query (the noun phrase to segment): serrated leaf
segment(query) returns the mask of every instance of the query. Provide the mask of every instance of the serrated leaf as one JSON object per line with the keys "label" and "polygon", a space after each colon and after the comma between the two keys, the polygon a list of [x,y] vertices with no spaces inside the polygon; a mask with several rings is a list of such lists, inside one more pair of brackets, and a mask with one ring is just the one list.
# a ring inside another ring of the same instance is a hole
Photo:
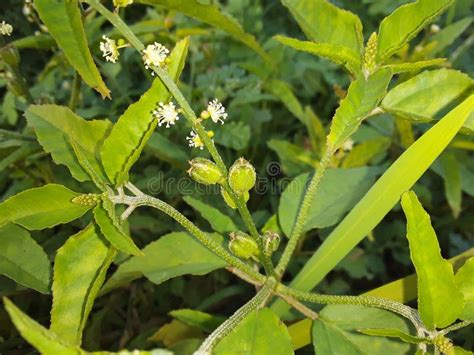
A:
{"label": "serrated leaf", "polygon": [[[117,249],[128,254],[137,255],[144,255],[135,244],[130,236],[126,235],[119,224],[115,214],[114,206],[113,205],[106,210],[103,203],[108,203],[106,198],[102,203],[97,204],[93,211],[95,221],[104,237]],[[109,212],[112,209],[113,213],[112,217]]]}
{"label": "serrated leaf", "polygon": [[224,317],[213,316],[213,315],[203,312],[195,310],[189,309],[180,309],[169,312],[169,315],[187,324],[198,328],[209,333],[210,333],[220,325],[225,319]]}
{"label": "serrated leaf", "polygon": [[221,355],[236,355],[240,354],[255,355],[266,354],[283,355],[294,354],[290,337],[287,328],[274,312],[267,308],[254,310],[224,338],[218,343],[212,354]]}
{"label": "serrated leaf", "polygon": [[[158,103],[162,102],[166,103],[170,98],[170,93],[158,77],[153,82],[149,90],[143,94],[137,102],[129,106],[114,125],[109,136],[108,136],[103,145],[100,154],[104,168],[110,180],[117,186],[122,185],[128,180],[128,173],[132,166],[138,159],[143,149],[154,130],[158,122],[151,113]],[[177,81],[184,66],[189,44],[189,37],[178,42],[169,57],[171,61],[168,70],[170,77]]]}
{"label": "serrated leaf", "polygon": [[427,342],[427,339],[411,335],[404,332],[398,329],[390,328],[384,328],[380,329],[374,328],[368,328],[366,329],[359,329],[359,333],[360,332],[367,335],[375,336],[388,337],[397,338],[407,343],[416,344]]}
{"label": "serrated leaf", "polygon": [[387,111],[394,113],[404,118],[419,121],[431,121],[437,113],[473,85],[472,79],[465,74],[458,71],[446,69],[438,69],[440,70],[426,71],[398,85],[387,93],[381,104],[382,108]]}
{"label": "serrated leaf", "polygon": [[39,230],[53,227],[59,224],[67,223],[80,217],[90,209],[90,206],[83,206],[72,203],[73,198],[80,195],[72,191],[61,185],[53,184],[49,184],[38,188],[34,188],[18,193],[0,204],[0,226],[10,222],[16,223],[30,230]]}
{"label": "serrated leaf", "polygon": [[346,47],[357,53],[361,54],[363,47],[362,25],[360,20],[355,14],[337,7],[325,0],[282,0],[283,5],[287,7],[306,35],[311,40],[317,42],[322,42],[337,46],[341,46]]}
{"label": "serrated leaf", "polygon": [[84,352],[75,347],[65,343],[53,332],[47,329],[32,319],[18,308],[8,299],[4,297],[3,300],[7,311],[12,321],[19,332],[26,340],[43,354],[74,355],[80,355]]}
{"label": "serrated leaf", "polygon": [[[303,232],[316,228],[322,228],[331,226],[338,222],[346,212],[352,208],[357,202],[367,191],[374,182],[379,169],[364,167],[365,168],[345,169],[331,169],[327,170],[313,199],[307,221],[303,229]],[[287,187],[282,194],[279,204],[278,215],[280,225],[285,235],[289,236],[294,225],[307,184],[310,178],[309,174],[305,173],[295,178]]]}
{"label": "serrated leaf", "polygon": [[278,35],[273,38],[279,42],[294,49],[312,54],[321,57],[325,58],[337,64],[343,65],[348,71],[357,76],[360,71],[361,61],[359,54],[353,50],[344,46],[321,42],[317,42],[303,41]]}
{"label": "serrated leaf", "polygon": [[455,281],[458,288],[463,295],[464,299],[464,307],[462,312],[459,318],[465,320],[469,320],[474,321],[474,258],[473,256],[464,263],[464,265],[455,273]]}
{"label": "serrated leaf", "polygon": [[54,265],[54,276],[52,289],[53,297],[53,304],[51,312],[51,330],[61,338],[74,345],[80,345],[84,327],[96,296],[105,278],[106,271],[116,255],[116,250],[107,243],[96,231],[94,225],[90,224],[87,228],[72,236],[65,243],[57,252]]}
{"label": "serrated leaf", "polygon": [[457,218],[461,211],[462,197],[461,174],[460,165],[455,155],[448,152],[440,156],[440,160],[443,171],[443,175],[445,191],[446,198],[451,209],[454,217]]}
{"label": "serrated leaf", "polygon": [[[159,240],[152,242],[142,249],[144,256],[139,256],[133,257],[120,265],[118,269],[106,283],[101,293],[103,293],[120,286],[140,277],[144,276],[154,283],[159,284],[171,278],[187,274],[199,275],[203,275],[215,270],[226,266],[226,263],[188,234],[181,232],[174,232],[161,237]],[[222,241],[222,237],[216,236],[215,240]]]}
{"label": "serrated leaf", "polygon": [[435,66],[439,65],[446,62],[446,58],[438,58],[434,59],[428,60],[406,63],[384,65],[383,68],[387,68],[391,70],[393,74],[397,74],[407,72],[413,71],[417,71],[428,67]]}
{"label": "serrated leaf", "polygon": [[229,232],[238,230],[235,224],[230,217],[221,212],[220,210],[209,205],[201,201],[190,196],[184,196],[183,198],[186,203],[198,211],[204,219],[208,221],[212,227],[213,231],[223,234],[225,234]]}
{"label": "serrated leaf", "polygon": [[103,81],[97,68],[94,62],[88,46],[81,15],[77,0],[71,0],[67,1],[61,0],[34,0],[35,7],[41,19],[47,27],[49,32],[63,51],[69,62],[81,76],[85,83],[99,92],[104,97],[110,97],[110,92]]}
{"label": "serrated leaf", "polygon": [[80,164],[72,146],[70,142],[71,138],[76,142],[84,156],[102,181],[108,181],[106,177],[98,157],[98,150],[110,128],[110,122],[106,120],[91,120],[87,121],[78,116],[67,107],[55,105],[30,105],[25,114],[29,126],[33,128],[41,145],[46,152],[50,153],[53,159],[56,163],[65,165],[69,170],[74,178],[79,181],[85,181],[90,180],[89,174],[85,170]]}
{"label": "serrated leaf", "polygon": [[22,285],[36,290],[44,294],[48,294],[50,292],[49,288],[51,279],[51,266],[47,255],[26,230],[13,224],[8,224],[0,228],[0,274],[7,276]]}
{"label": "serrated leaf", "polygon": [[368,140],[356,145],[348,154],[341,165],[342,168],[348,168],[361,167],[367,165],[373,158],[382,153],[390,146],[390,139],[383,137]]}
{"label": "serrated leaf", "polygon": [[435,18],[447,9],[453,2],[453,0],[418,0],[418,1],[401,6],[384,19],[381,23],[379,28],[378,39],[377,57],[379,62],[383,62],[395,53],[413,38],[428,24],[432,22]]}
{"label": "serrated leaf", "polygon": [[333,118],[329,135],[328,136],[328,143],[329,149],[334,150],[340,148],[345,141],[355,132],[361,123],[378,104],[385,94],[392,75],[390,69],[380,69],[366,79],[362,76],[351,83],[348,89],[347,95],[342,101]]}
{"label": "serrated leaf", "polygon": [[160,5],[172,10],[178,11],[188,16],[196,19],[226,32],[252,49],[266,61],[272,64],[272,59],[259,44],[253,35],[246,33],[238,21],[231,16],[219,10],[217,6],[209,4],[204,4],[197,0],[139,0],[136,2],[152,5]]}
{"label": "serrated leaf", "polygon": [[[402,193],[409,190],[447,146],[462,126],[469,115],[474,109],[474,95],[471,95],[443,118],[414,143],[398,158],[343,220],[330,234],[319,248],[311,257],[300,272],[291,283],[292,287],[307,291],[312,289],[363,239],[373,230],[384,217],[398,202]],[[278,301],[272,306],[281,313],[285,312],[289,308],[282,302]]]}
{"label": "serrated leaf", "polygon": [[401,200],[401,204],[407,219],[407,237],[409,244],[411,258],[416,270],[418,282],[418,309],[424,324],[430,329],[447,327],[457,319],[464,306],[463,296],[456,286],[454,279],[454,274],[452,266],[448,261],[442,258],[436,234],[431,224],[430,216],[426,213],[414,192],[410,191],[403,194]]}

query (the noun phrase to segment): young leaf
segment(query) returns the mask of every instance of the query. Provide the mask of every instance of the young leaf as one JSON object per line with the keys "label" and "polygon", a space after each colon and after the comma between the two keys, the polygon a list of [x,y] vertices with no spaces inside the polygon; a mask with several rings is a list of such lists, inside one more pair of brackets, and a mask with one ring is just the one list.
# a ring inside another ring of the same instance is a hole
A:
{"label": "young leaf", "polygon": [[377,57],[379,62],[383,62],[395,53],[413,38],[428,24],[434,20],[439,15],[447,9],[453,2],[453,0],[418,0],[418,1],[401,6],[382,21],[379,28]]}
{"label": "young leaf", "polygon": [[70,63],[81,76],[85,83],[99,92],[104,97],[110,97],[110,92],[103,81],[90,53],[88,46],[86,37],[77,0],[64,1],[62,0],[34,0],[35,7],[41,19],[47,27],[49,32],[56,41]]}
{"label": "young leaf", "polygon": [[333,62],[344,66],[348,71],[357,76],[360,71],[361,63],[361,59],[358,53],[351,49],[340,45],[336,45],[322,42],[323,43],[305,41],[277,35],[273,38],[285,45],[300,51],[302,51],[321,57],[325,58]]}
{"label": "young leaf", "polygon": [[[122,185],[128,180],[128,173],[130,169],[139,157],[143,149],[154,130],[157,124],[156,118],[154,118],[151,112],[159,102],[167,102],[170,98],[170,94],[159,78],[155,78],[149,90],[143,94],[137,102],[129,106],[125,112],[121,115],[103,145],[100,155],[106,172],[110,180],[117,186]],[[170,76],[177,81],[184,66],[186,56],[189,44],[189,37],[177,43],[170,55],[171,63],[168,70]]]}
{"label": "young leaf", "polygon": [[221,12],[217,6],[203,3],[202,1],[196,0],[138,0],[138,2],[151,5],[161,5],[171,10],[177,11],[217,28],[226,32],[252,49],[264,59],[267,63],[272,63],[272,59],[265,51],[256,40],[254,36],[245,32],[240,24],[236,19],[225,13]]}
{"label": "young leaf", "polygon": [[443,177],[444,181],[445,193],[448,203],[452,211],[454,217],[457,218],[461,211],[462,196],[461,181],[461,176],[460,165],[455,155],[453,154],[448,153],[441,155],[440,159],[443,170]]}
{"label": "young leaf", "polygon": [[[313,200],[307,220],[302,232],[317,228],[322,228],[331,226],[338,222],[344,214],[354,206],[357,202],[368,190],[374,182],[379,169],[364,167],[363,168],[347,169],[331,169],[327,171],[321,181],[320,186]],[[305,173],[295,178],[287,187],[282,194],[279,205],[278,214],[279,222],[283,232],[288,236],[290,235],[309,179],[309,174]]]}
{"label": "young leaf", "polygon": [[73,139],[97,176],[104,182],[108,182],[98,157],[98,150],[108,132],[111,125],[109,121],[105,120],[91,120],[87,121],[78,116],[67,107],[52,105],[32,105],[26,110],[25,115],[29,126],[33,128],[41,145],[46,152],[50,153],[53,159],[56,163],[65,165],[70,171],[73,177],[79,181],[91,180],[86,170],[80,164],[71,144],[71,139]]}
{"label": "young leaf", "polygon": [[426,71],[398,85],[387,93],[381,104],[383,109],[396,114],[407,119],[423,121],[429,121],[434,118],[434,115],[451,102],[458,97],[467,89],[473,85],[473,80],[467,75],[458,71],[446,69],[438,69],[440,70]]}
{"label": "young leaf", "polygon": [[465,262],[465,264],[455,273],[455,281],[458,288],[462,293],[464,298],[464,308],[459,318],[465,320],[469,320],[474,321],[474,261],[474,257],[472,257]]}
{"label": "young leaf", "polygon": [[407,219],[407,237],[409,244],[411,258],[416,270],[418,281],[418,306],[420,315],[425,325],[431,329],[447,327],[456,320],[464,307],[463,296],[456,286],[454,279],[454,273],[451,264],[446,260],[442,258],[437,238],[431,223],[430,216],[426,213],[414,192],[410,191],[403,194],[401,200],[401,204]]}
{"label": "young leaf", "polygon": [[7,311],[13,323],[22,336],[24,338],[32,345],[43,354],[53,354],[76,355],[80,355],[84,353],[81,350],[63,342],[55,333],[47,329],[32,319],[13,304],[8,298],[4,297],[3,300]]}
{"label": "young leaf", "polygon": [[373,336],[390,337],[397,338],[407,343],[416,344],[422,343],[428,341],[428,339],[410,335],[398,329],[388,328],[381,328],[379,329],[375,328],[369,328],[365,329],[361,329],[358,331],[364,334]]}
{"label": "young leaf", "polygon": [[220,325],[225,319],[224,317],[213,316],[213,315],[199,311],[190,309],[180,309],[169,312],[169,315],[179,320],[184,323],[198,328],[209,333],[210,333]]}
{"label": "young leaf", "polygon": [[380,69],[366,79],[362,76],[350,84],[347,95],[342,101],[334,116],[328,138],[328,143],[329,149],[334,150],[340,148],[345,141],[355,132],[361,123],[379,103],[384,96],[391,78],[393,74],[387,69]]}
{"label": "young leaf", "polygon": [[[443,118],[420,138],[398,158],[343,220],[330,234],[291,283],[292,287],[306,291],[312,289],[366,236],[371,232],[383,218],[398,202],[402,193],[410,189],[441,153],[450,142],[462,126],[469,115],[474,109],[474,96],[473,94]],[[273,306],[280,314],[289,309],[283,302],[277,301]]]}
{"label": "young leaf", "polygon": [[96,296],[105,278],[106,271],[116,255],[116,250],[108,245],[96,231],[92,224],[72,237],[71,236],[57,252],[54,265],[54,274],[52,290],[53,296],[53,303],[51,313],[51,330],[61,338],[74,345],[80,346],[84,327]]}
{"label": "young leaf", "polygon": [[397,74],[407,72],[413,71],[417,71],[428,67],[435,66],[439,65],[447,61],[445,58],[438,58],[434,59],[428,60],[406,63],[394,64],[385,65],[381,68],[387,68],[391,70],[393,74]]}
{"label": "young leaf", "polygon": [[49,288],[51,279],[51,266],[47,255],[26,230],[13,224],[8,224],[0,228],[0,273],[14,280],[21,285],[34,289],[44,294],[48,294],[50,292]]}
{"label": "young leaf", "polygon": [[80,195],[72,191],[61,185],[53,184],[49,184],[44,186],[27,190],[11,197],[0,204],[0,226],[10,222],[18,224],[29,230],[39,230],[53,227],[59,224],[67,223],[80,217],[92,207],[79,205],[72,202],[73,198]]}
{"label": "young leaf", "polygon": [[274,312],[267,308],[255,310],[251,313],[224,338],[218,344],[212,354],[221,355],[233,355],[244,354],[253,355],[266,354],[283,355],[294,354],[292,347],[292,343],[286,327],[280,320]]}
{"label": "young leaf", "polygon": [[190,196],[184,196],[183,198],[186,203],[198,211],[204,219],[208,221],[212,227],[215,232],[224,234],[238,229],[232,219],[223,213],[218,209],[211,206],[201,201]]}
{"label": "young leaf", "polygon": [[[93,211],[95,221],[100,229],[103,236],[117,249],[128,254],[137,255],[144,255],[135,244],[130,236],[126,235],[122,229],[115,214],[115,209],[113,205],[106,197],[101,203],[97,204]],[[106,204],[110,205],[106,209]]]}
{"label": "young leaf", "polygon": [[287,7],[300,26],[303,31],[310,40],[348,48],[358,54],[362,53],[363,45],[362,25],[360,20],[357,16],[350,12],[339,8],[333,5],[329,1],[323,0],[314,0],[310,1],[304,0],[282,0],[283,5]]}
{"label": "young leaf", "polygon": [[[225,262],[210,251],[188,234],[181,232],[174,232],[161,237],[160,239],[149,244],[142,250],[145,255],[133,257],[120,265],[118,269],[106,283],[101,293],[104,293],[129,282],[137,278],[144,276],[154,283],[159,284],[171,278],[187,274],[199,275],[203,275],[215,270],[226,266]],[[220,235],[217,239],[221,241]]]}

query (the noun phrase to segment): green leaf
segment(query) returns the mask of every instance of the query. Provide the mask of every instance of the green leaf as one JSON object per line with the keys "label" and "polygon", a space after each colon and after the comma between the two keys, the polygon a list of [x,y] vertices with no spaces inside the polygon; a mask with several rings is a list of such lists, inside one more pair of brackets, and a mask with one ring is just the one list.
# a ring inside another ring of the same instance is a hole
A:
{"label": "green leaf", "polygon": [[462,293],[464,298],[464,308],[459,318],[465,320],[474,320],[474,261],[474,257],[470,257],[464,264],[455,274],[455,281],[458,288]]}
{"label": "green leaf", "polygon": [[416,344],[427,342],[426,338],[419,337],[408,334],[398,329],[388,328],[376,329],[378,328],[368,328],[366,329],[361,329],[358,331],[364,334],[373,336],[390,337],[397,338],[407,343]]}
{"label": "green leaf", "polygon": [[190,160],[189,153],[182,146],[177,144],[173,142],[163,135],[157,132],[153,132],[150,138],[147,143],[146,150],[147,151],[163,161],[165,161],[181,169],[185,169],[187,166],[187,161]]}
{"label": "green leaf", "polygon": [[169,315],[187,324],[198,328],[209,333],[216,329],[225,319],[224,317],[213,316],[213,315],[203,312],[195,310],[189,309],[180,309],[169,312]]}
{"label": "green leaf", "polygon": [[444,172],[442,176],[444,180],[445,194],[449,205],[452,211],[454,217],[457,218],[461,211],[462,195],[461,176],[460,165],[455,155],[453,154],[447,153],[441,155],[440,159],[442,168]]}
{"label": "green leaf", "polygon": [[51,266],[47,255],[26,230],[13,224],[8,224],[0,229],[0,274],[4,275],[14,280],[21,285],[34,289],[44,294],[48,294],[51,280]]}
{"label": "green leaf", "polygon": [[[428,53],[432,56],[442,51],[450,45],[467,29],[468,29],[473,20],[472,17],[467,17],[456,22],[442,29],[437,33],[431,37],[430,41],[425,47],[433,48]],[[432,42],[437,44],[435,46],[431,46]]]}
{"label": "green leaf", "polygon": [[[271,139],[267,142],[267,146],[277,154],[283,170],[287,175],[292,176],[299,174],[305,171],[311,170],[317,166],[318,161],[314,154],[301,146],[294,144],[282,139]],[[275,175],[275,172],[269,172],[274,175]],[[280,171],[276,171],[277,175]],[[276,169],[279,170],[278,166]]]}
{"label": "green leaf", "polygon": [[409,244],[411,258],[416,270],[418,282],[418,309],[424,324],[430,329],[447,327],[456,320],[464,307],[463,296],[456,286],[454,279],[454,272],[451,264],[446,260],[442,258],[436,234],[431,224],[430,216],[426,213],[414,192],[410,191],[403,194],[401,200],[401,204],[407,219],[407,237]]}
{"label": "green leaf", "polygon": [[[119,223],[118,219],[115,214],[115,209],[112,203],[105,197],[102,202],[96,205],[93,211],[95,221],[100,229],[103,236],[117,249],[125,253],[135,255],[144,255],[135,244],[130,236],[126,235]],[[106,209],[104,204],[110,204]]]}
{"label": "green leaf", "polygon": [[[197,241],[193,237],[186,233],[180,232],[174,232],[161,237],[160,239],[149,244],[142,250],[145,255],[133,257],[120,265],[118,269],[106,283],[101,293],[109,292],[108,291],[125,284],[137,278],[144,276],[154,283],[159,284],[171,278],[187,274],[200,275],[204,275],[217,269],[225,267],[226,263]],[[218,236],[217,240],[222,241],[222,237]]]}
{"label": "green leaf", "polygon": [[[143,94],[137,102],[129,106],[114,125],[112,131],[103,144],[100,154],[106,172],[110,180],[117,186],[123,185],[128,179],[128,173],[132,166],[138,159],[143,149],[154,130],[157,124],[157,120],[153,116],[151,112],[159,102],[167,102],[170,98],[170,93],[158,77],[153,82],[149,90]],[[170,77],[177,81],[184,66],[186,56],[189,44],[189,37],[177,43],[169,57],[171,61],[168,71]]]}
{"label": "green leaf", "polygon": [[248,145],[251,138],[251,131],[250,126],[240,121],[237,122],[230,122],[221,127],[215,132],[214,141],[218,144],[230,148],[237,150],[245,149]]}
{"label": "green leaf", "polygon": [[[383,218],[398,202],[402,193],[410,189],[452,140],[474,108],[474,95],[471,95],[436,124],[413,144],[398,158],[343,220],[330,234],[319,248],[311,257],[300,272],[291,283],[291,287],[306,291],[313,289],[360,241],[372,231]],[[281,314],[289,308],[283,302],[277,301],[273,306]]]}
{"label": "green leaf", "polygon": [[454,346],[449,354],[452,355],[472,355],[473,353],[472,351],[466,350],[460,347],[456,346]]}
{"label": "green leaf", "polygon": [[432,22],[435,18],[447,9],[453,2],[453,0],[418,0],[418,1],[401,6],[382,21],[379,28],[377,57],[379,62],[383,62],[395,53],[413,38],[428,24]]}
{"label": "green leaf", "polygon": [[472,79],[465,74],[458,71],[446,69],[438,69],[440,70],[426,71],[398,85],[388,92],[381,105],[384,110],[394,113],[407,119],[422,121],[429,121],[434,118],[434,115],[459,96],[473,84]]}
{"label": "green leaf", "polygon": [[33,128],[41,145],[46,152],[50,153],[53,159],[56,163],[65,165],[70,171],[73,177],[79,181],[91,180],[88,172],[81,166],[71,143],[71,138],[75,141],[85,159],[89,162],[90,166],[101,181],[106,182],[108,181],[98,157],[99,148],[108,132],[111,125],[109,121],[105,120],[93,120],[87,121],[78,116],[67,107],[52,105],[31,105],[25,113],[29,126]]}
{"label": "green leaf", "polygon": [[287,329],[274,312],[267,308],[259,309],[252,312],[223,339],[218,344],[212,352],[217,355],[231,355],[244,354],[251,355],[268,354],[281,355],[294,354],[290,337]]}
{"label": "green leaf", "polygon": [[320,313],[320,319],[314,321],[312,331],[313,344],[315,349],[316,354],[356,354],[360,355],[367,354],[374,355],[397,354],[404,354],[409,353],[410,345],[388,338],[376,338],[362,334],[356,330],[363,328],[384,328],[391,327],[405,333],[409,332],[409,328],[405,320],[401,317],[393,313],[384,310],[360,306],[340,305],[332,305],[324,308]]}
{"label": "green leaf", "polygon": [[91,55],[88,45],[77,0],[64,1],[62,0],[34,0],[35,7],[41,19],[47,27],[49,32],[56,41],[70,63],[81,76],[85,83],[99,92],[104,97],[110,97],[110,92],[103,81]]}
{"label": "green leaf", "polygon": [[235,224],[230,217],[224,214],[218,209],[211,206],[201,201],[190,196],[184,196],[183,198],[186,203],[198,211],[204,219],[208,221],[214,231],[223,234],[225,234],[229,232],[238,230]]}
{"label": "green leaf", "polygon": [[307,41],[303,41],[278,35],[273,38],[285,45],[300,51],[306,52],[317,56],[325,58],[337,64],[343,65],[348,71],[355,75],[359,75],[361,64],[361,59],[358,53],[351,49],[340,45],[336,45],[328,43],[322,43]]}
{"label": "green leaf", "polygon": [[381,69],[371,75],[367,80],[362,76],[351,83],[348,89],[347,95],[342,101],[333,118],[331,128],[328,137],[328,148],[334,150],[340,148],[345,141],[353,134],[364,119],[376,108],[380,101],[384,96],[391,78],[393,74],[387,69]]}
{"label": "green leaf", "polygon": [[406,63],[394,64],[385,65],[381,68],[387,68],[391,70],[393,74],[397,74],[407,72],[413,71],[417,71],[428,67],[435,66],[439,65],[447,61],[445,58],[438,58],[434,59],[428,60]]}
{"label": "green leaf", "polygon": [[72,203],[72,199],[80,195],[63,186],[55,184],[49,184],[41,187],[29,189],[11,197],[0,204],[0,226],[10,222],[18,224],[29,230],[39,230],[53,227],[59,224],[67,223],[80,217],[90,209],[90,206],[83,206]]}
{"label": "green leaf", "polygon": [[62,339],[73,345],[81,345],[82,333],[95,298],[105,278],[106,272],[116,254],[116,250],[108,245],[96,231],[92,224],[72,237],[71,236],[57,252],[54,265],[54,276],[52,289],[53,297],[53,303],[51,313],[51,325],[50,329]]}
{"label": "green leaf", "polygon": [[303,31],[310,40],[317,42],[322,42],[337,46],[346,47],[359,54],[362,53],[363,43],[362,25],[360,20],[357,16],[350,12],[339,8],[324,0],[282,0],[283,5],[287,7],[300,26]]}
{"label": "green leaf", "polygon": [[[290,85],[286,82],[281,80],[275,79],[271,79],[266,81],[264,85],[264,89],[273,95],[277,97],[294,116],[304,123],[306,122],[305,113],[303,108],[297,97],[295,95]],[[279,40],[285,37],[277,36],[274,38],[278,40],[285,45],[285,42]]]}
{"label": "green leaf", "polygon": [[63,342],[55,333],[47,329],[32,319],[18,308],[7,298],[3,298],[6,310],[15,326],[22,336],[32,345],[43,354],[72,355],[79,355],[84,353],[81,350]]}
{"label": "green leaf", "polygon": [[[345,169],[331,169],[327,170],[321,181],[318,189],[313,199],[309,214],[305,225],[302,232],[317,228],[322,228],[331,226],[338,222],[346,212],[352,208],[368,190],[374,182],[379,169],[364,167],[363,168]],[[305,188],[310,178],[310,174],[306,173],[295,178],[287,187],[282,194],[279,205],[278,214],[279,222],[283,232],[289,237],[297,216],[298,211],[305,192]]]}
{"label": "green leaf", "polygon": [[376,156],[386,151],[391,144],[390,139],[384,137],[374,138],[375,139],[368,140],[356,145],[348,154],[341,165],[341,167],[345,168],[349,168],[360,167],[364,166],[371,162]]}
{"label": "green leaf", "polygon": [[253,35],[246,33],[236,19],[229,15],[220,11],[218,7],[214,5],[205,4],[201,1],[197,0],[139,0],[136,2],[152,5],[159,5],[164,6],[169,9],[177,11],[217,28],[226,32],[252,49],[264,59],[267,63],[272,63],[272,59],[259,44]]}

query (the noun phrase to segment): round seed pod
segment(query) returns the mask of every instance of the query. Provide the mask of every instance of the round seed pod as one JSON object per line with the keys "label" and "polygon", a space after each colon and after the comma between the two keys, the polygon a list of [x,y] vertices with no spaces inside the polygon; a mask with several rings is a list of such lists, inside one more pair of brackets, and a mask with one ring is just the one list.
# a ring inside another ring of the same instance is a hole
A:
{"label": "round seed pod", "polygon": [[[237,207],[234,202],[231,196],[227,193],[223,187],[221,187],[221,194],[224,200],[229,207],[233,209],[236,209]],[[245,201],[246,203],[249,199],[249,193],[247,192],[246,191],[243,195]]]}
{"label": "round seed pod", "polygon": [[216,164],[209,160],[204,158],[195,158],[189,162],[190,164],[190,169],[187,171],[191,178],[200,183],[207,185],[211,185],[223,182],[224,180],[223,174]]}
{"label": "round seed pod", "polygon": [[256,178],[256,173],[254,168],[248,161],[243,158],[240,158],[234,162],[229,171],[228,180],[230,187],[238,194],[242,194],[251,190],[255,186]]}
{"label": "round seed pod", "polygon": [[230,233],[230,240],[228,246],[230,251],[235,255],[243,259],[247,259],[252,258],[258,261],[259,251],[258,246],[256,242],[252,238],[252,237],[245,233],[239,231]]}

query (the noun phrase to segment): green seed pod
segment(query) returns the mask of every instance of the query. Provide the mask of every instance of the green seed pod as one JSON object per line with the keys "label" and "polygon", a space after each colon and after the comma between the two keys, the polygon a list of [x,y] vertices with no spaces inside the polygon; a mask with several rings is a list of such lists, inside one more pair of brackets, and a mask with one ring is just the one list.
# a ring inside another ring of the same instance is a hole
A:
{"label": "green seed pod", "polygon": [[270,231],[266,231],[268,232],[265,232],[263,236],[262,235],[264,250],[265,254],[269,256],[273,254],[278,248],[280,243],[280,238],[279,234]]}
{"label": "green seed pod", "polygon": [[188,171],[187,171],[191,178],[198,182],[206,185],[210,185],[223,182],[224,177],[221,171],[216,164],[209,160],[204,158],[195,158],[189,162],[191,167]]}
{"label": "green seed pod", "polygon": [[72,199],[72,203],[84,206],[95,206],[101,199],[101,195],[92,193],[87,193],[89,194],[83,194],[75,197]]}
{"label": "green seed pod", "polygon": [[14,47],[9,45],[0,49],[0,57],[4,62],[13,67],[14,67],[18,66],[20,59],[19,53],[17,49]]}
{"label": "green seed pod", "polygon": [[236,193],[241,194],[245,193],[252,189],[255,185],[256,179],[256,173],[254,168],[248,161],[243,158],[240,158],[234,162],[229,171],[228,181],[230,186]]}
{"label": "green seed pod", "polygon": [[249,235],[239,231],[233,232],[229,235],[231,239],[228,246],[230,251],[235,255],[243,259],[247,259],[252,258],[258,261],[259,251],[258,246],[256,242]]}
{"label": "green seed pod", "polygon": [[[231,196],[227,193],[223,187],[221,187],[221,194],[224,200],[229,207],[233,209],[236,209],[237,207],[234,202]],[[249,199],[249,193],[247,192],[246,191],[243,195],[245,201],[246,203]]]}

